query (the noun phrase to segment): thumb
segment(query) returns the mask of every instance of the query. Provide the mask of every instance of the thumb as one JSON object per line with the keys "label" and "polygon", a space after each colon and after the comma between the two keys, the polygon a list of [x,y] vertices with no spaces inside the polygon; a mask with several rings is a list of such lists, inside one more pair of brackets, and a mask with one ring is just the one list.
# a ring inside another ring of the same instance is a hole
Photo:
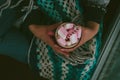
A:
{"label": "thumb", "polygon": [[50,31],[52,31],[56,29],[61,23],[61,22],[54,24],[49,26],[48,29]]}

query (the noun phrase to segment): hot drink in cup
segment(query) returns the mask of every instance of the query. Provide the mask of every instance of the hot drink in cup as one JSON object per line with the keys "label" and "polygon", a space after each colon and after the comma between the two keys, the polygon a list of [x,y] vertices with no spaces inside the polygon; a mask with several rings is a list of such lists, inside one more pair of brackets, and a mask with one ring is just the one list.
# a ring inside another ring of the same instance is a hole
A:
{"label": "hot drink in cup", "polygon": [[61,47],[66,48],[71,48],[77,46],[81,38],[81,27],[79,26],[74,25],[76,24],[70,23],[64,23],[60,25],[56,30],[55,34],[55,38],[57,42]]}

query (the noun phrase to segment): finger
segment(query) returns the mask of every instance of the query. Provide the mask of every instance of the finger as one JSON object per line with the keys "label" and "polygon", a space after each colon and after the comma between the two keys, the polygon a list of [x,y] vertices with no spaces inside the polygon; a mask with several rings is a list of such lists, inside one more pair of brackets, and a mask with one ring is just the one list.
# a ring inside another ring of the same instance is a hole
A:
{"label": "finger", "polygon": [[83,45],[85,42],[84,38],[83,41],[81,38],[81,42],[80,40],[79,46]]}
{"label": "finger", "polygon": [[61,50],[61,46],[60,48],[58,45],[55,45],[55,48],[59,51],[64,54],[68,54],[68,52],[64,51]]}
{"label": "finger", "polygon": [[53,31],[48,31],[48,35],[50,36],[54,36],[55,35]]}
{"label": "finger", "polygon": [[45,41],[43,42],[45,42],[53,48],[53,50],[54,50],[65,55],[69,54],[68,53],[64,51],[64,52],[60,50],[62,48],[58,46],[57,46],[53,40],[48,36],[43,36],[45,37],[41,39]]}
{"label": "finger", "polygon": [[61,23],[61,22],[54,24],[49,26],[48,29],[50,31],[52,31],[56,29]]}
{"label": "finger", "polygon": [[[55,45],[55,43],[51,37],[47,35],[40,38],[40,39],[47,43],[48,45],[53,46]],[[38,38],[39,38],[39,37],[38,36]]]}
{"label": "finger", "polygon": [[54,50],[57,52],[62,54],[68,57],[69,55],[69,53],[64,51],[61,51],[61,48],[58,46],[56,44]]}
{"label": "finger", "polygon": [[78,45],[72,48],[65,49],[63,48],[62,47],[61,51],[70,52],[74,51],[74,50],[80,46],[80,44],[78,44]]}
{"label": "finger", "polygon": [[[88,36],[86,28],[82,27],[82,30],[81,39],[79,43],[79,46],[83,45],[83,44],[89,40],[88,38],[87,40]],[[89,32],[89,34],[90,34],[90,33]]]}
{"label": "finger", "polygon": [[76,49],[72,48],[70,49],[61,49],[61,51],[67,52],[71,52],[75,50]]}

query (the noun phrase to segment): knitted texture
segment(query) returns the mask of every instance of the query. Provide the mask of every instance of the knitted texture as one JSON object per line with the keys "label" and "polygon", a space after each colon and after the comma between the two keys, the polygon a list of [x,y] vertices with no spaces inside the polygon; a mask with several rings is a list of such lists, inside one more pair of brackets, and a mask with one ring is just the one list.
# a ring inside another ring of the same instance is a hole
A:
{"label": "knitted texture", "polygon": [[53,0],[55,1],[51,0],[47,0],[49,1],[43,0],[38,0],[37,2],[40,7],[41,10],[50,17],[51,17],[51,19],[57,22],[61,22],[59,21],[66,22],[73,22],[74,18],[77,18],[75,17],[79,15],[79,22],[80,20],[79,24],[82,20],[82,17],[80,13],[79,8],[76,6],[80,6],[75,3],[78,3],[74,0]]}
{"label": "knitted texture", "polygon": [[[67,58],[63,56],[59,55],[59,53],[54,52],[51,47],[42,41],[38,39],[36,39],[36,45],[38,45],[37,50],[36,48],[37,59],[37,63],[36,65],[38,69],[39,73],[39,75],[50,80],[88,80],[90,78],[91,74],[92,71],[96,63],[96,38],[93,38],[82,46],[77,49],[71,53],[70,57],[68,58]],[[66,22],[72,22],[73,20],[76,16],[77,15],[81,16],[80,9],[77,7],[79,6],[77,2],[77,0],[57,0],[53,1],[51,0],[47,1],[43,0],[38,0],[38,4],[43,12],[46,14],[48,14],[52,21],[53,20],[57,22],[61,22],[59,21]],[[82,22],[81,19],[83,17],[79,17],[80,23]]]}
{"label": "knitted texture", "polygon": [[[36,49],[37,55],[37,61],[38,59],[37,68],[38,66],[40,76],[41,76],[50,80],[78,80],[82,79],[83,80],[88,78],[91,76],[88,73],[93,67],[96,61],[95,56],[95,48],[96,42],[95,44],[95,39],[91,39],[93,40],[89,41],[84,45],[78,48],[78,49],[72,52],[74,53],[70,56],[73,58],[66,59],[68,58],[63,58],[63,56],[57,56],[58,53],[55,53],[52,49],[52,48],[42,41],[41,40],[37,40],[36,43],[38,46],[37,51]],[[90,55],[88,54],[92,53],[91,56],[91,58],[89,57]],[[90,48],[85,46],[91,46],[91,48],[89,49]],[[93,41],[92,42],[92,43],[89,42]],[[87,61],[84,61],[85,60]],[[85,77],[86,76],[88,77]]]}

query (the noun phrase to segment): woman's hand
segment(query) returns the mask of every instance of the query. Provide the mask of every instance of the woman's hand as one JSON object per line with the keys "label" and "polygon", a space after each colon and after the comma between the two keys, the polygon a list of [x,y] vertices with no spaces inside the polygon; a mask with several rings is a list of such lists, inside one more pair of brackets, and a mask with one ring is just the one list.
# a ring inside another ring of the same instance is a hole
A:
{"label": "woman's hand", "polygon": [[89,27],[82,27],[82,34],[81,39],[79,43],[76,47],[68,49],[62,48],[55,43],[55,42],[51,37],[51,36],[55,36],[53,32],[53,30],[55,30],[61,23],[50,25],[40,25],[42,26],[38,25],[30,25],[29,27],[33,34],[38,38],[42,40],[48,44],[48,45],[52,47],[53,50],[59,53],[61,53],[65,55],[66,56],[68,56],[70,51],[71,53],[73,51],[80,46],[86,42],[94,37],[97,33],[99,28],[99,24],[96,23],[91,21],[90,23],[89,21],[87,26]]}
{"label": "woman's hand", "polygon": [[82,34],[81,39],[79,43],[76,47],[68,49],[61,49],[62,51],[69,52],[73,51],[80,46],[86,42],[94,37],[97,33],[99,28],[99,24],[96,23],[91,21],[92,22],[89,22],[87,26],[89,27],[82,27]]}
{"label": "woman's hand", "polygon": [[58,24],[48,25],[30,25],[29,28],[34,35],[38,38],[42,40],[50,46],[51,46],[53,50],[59,53],[61,53],[67,56],[68,52],[64,51],[61,51],[61,47],[58,46],[55,42],[51,36],[54,36],[53,30],[55,30],[60,24],[59,22]]}

